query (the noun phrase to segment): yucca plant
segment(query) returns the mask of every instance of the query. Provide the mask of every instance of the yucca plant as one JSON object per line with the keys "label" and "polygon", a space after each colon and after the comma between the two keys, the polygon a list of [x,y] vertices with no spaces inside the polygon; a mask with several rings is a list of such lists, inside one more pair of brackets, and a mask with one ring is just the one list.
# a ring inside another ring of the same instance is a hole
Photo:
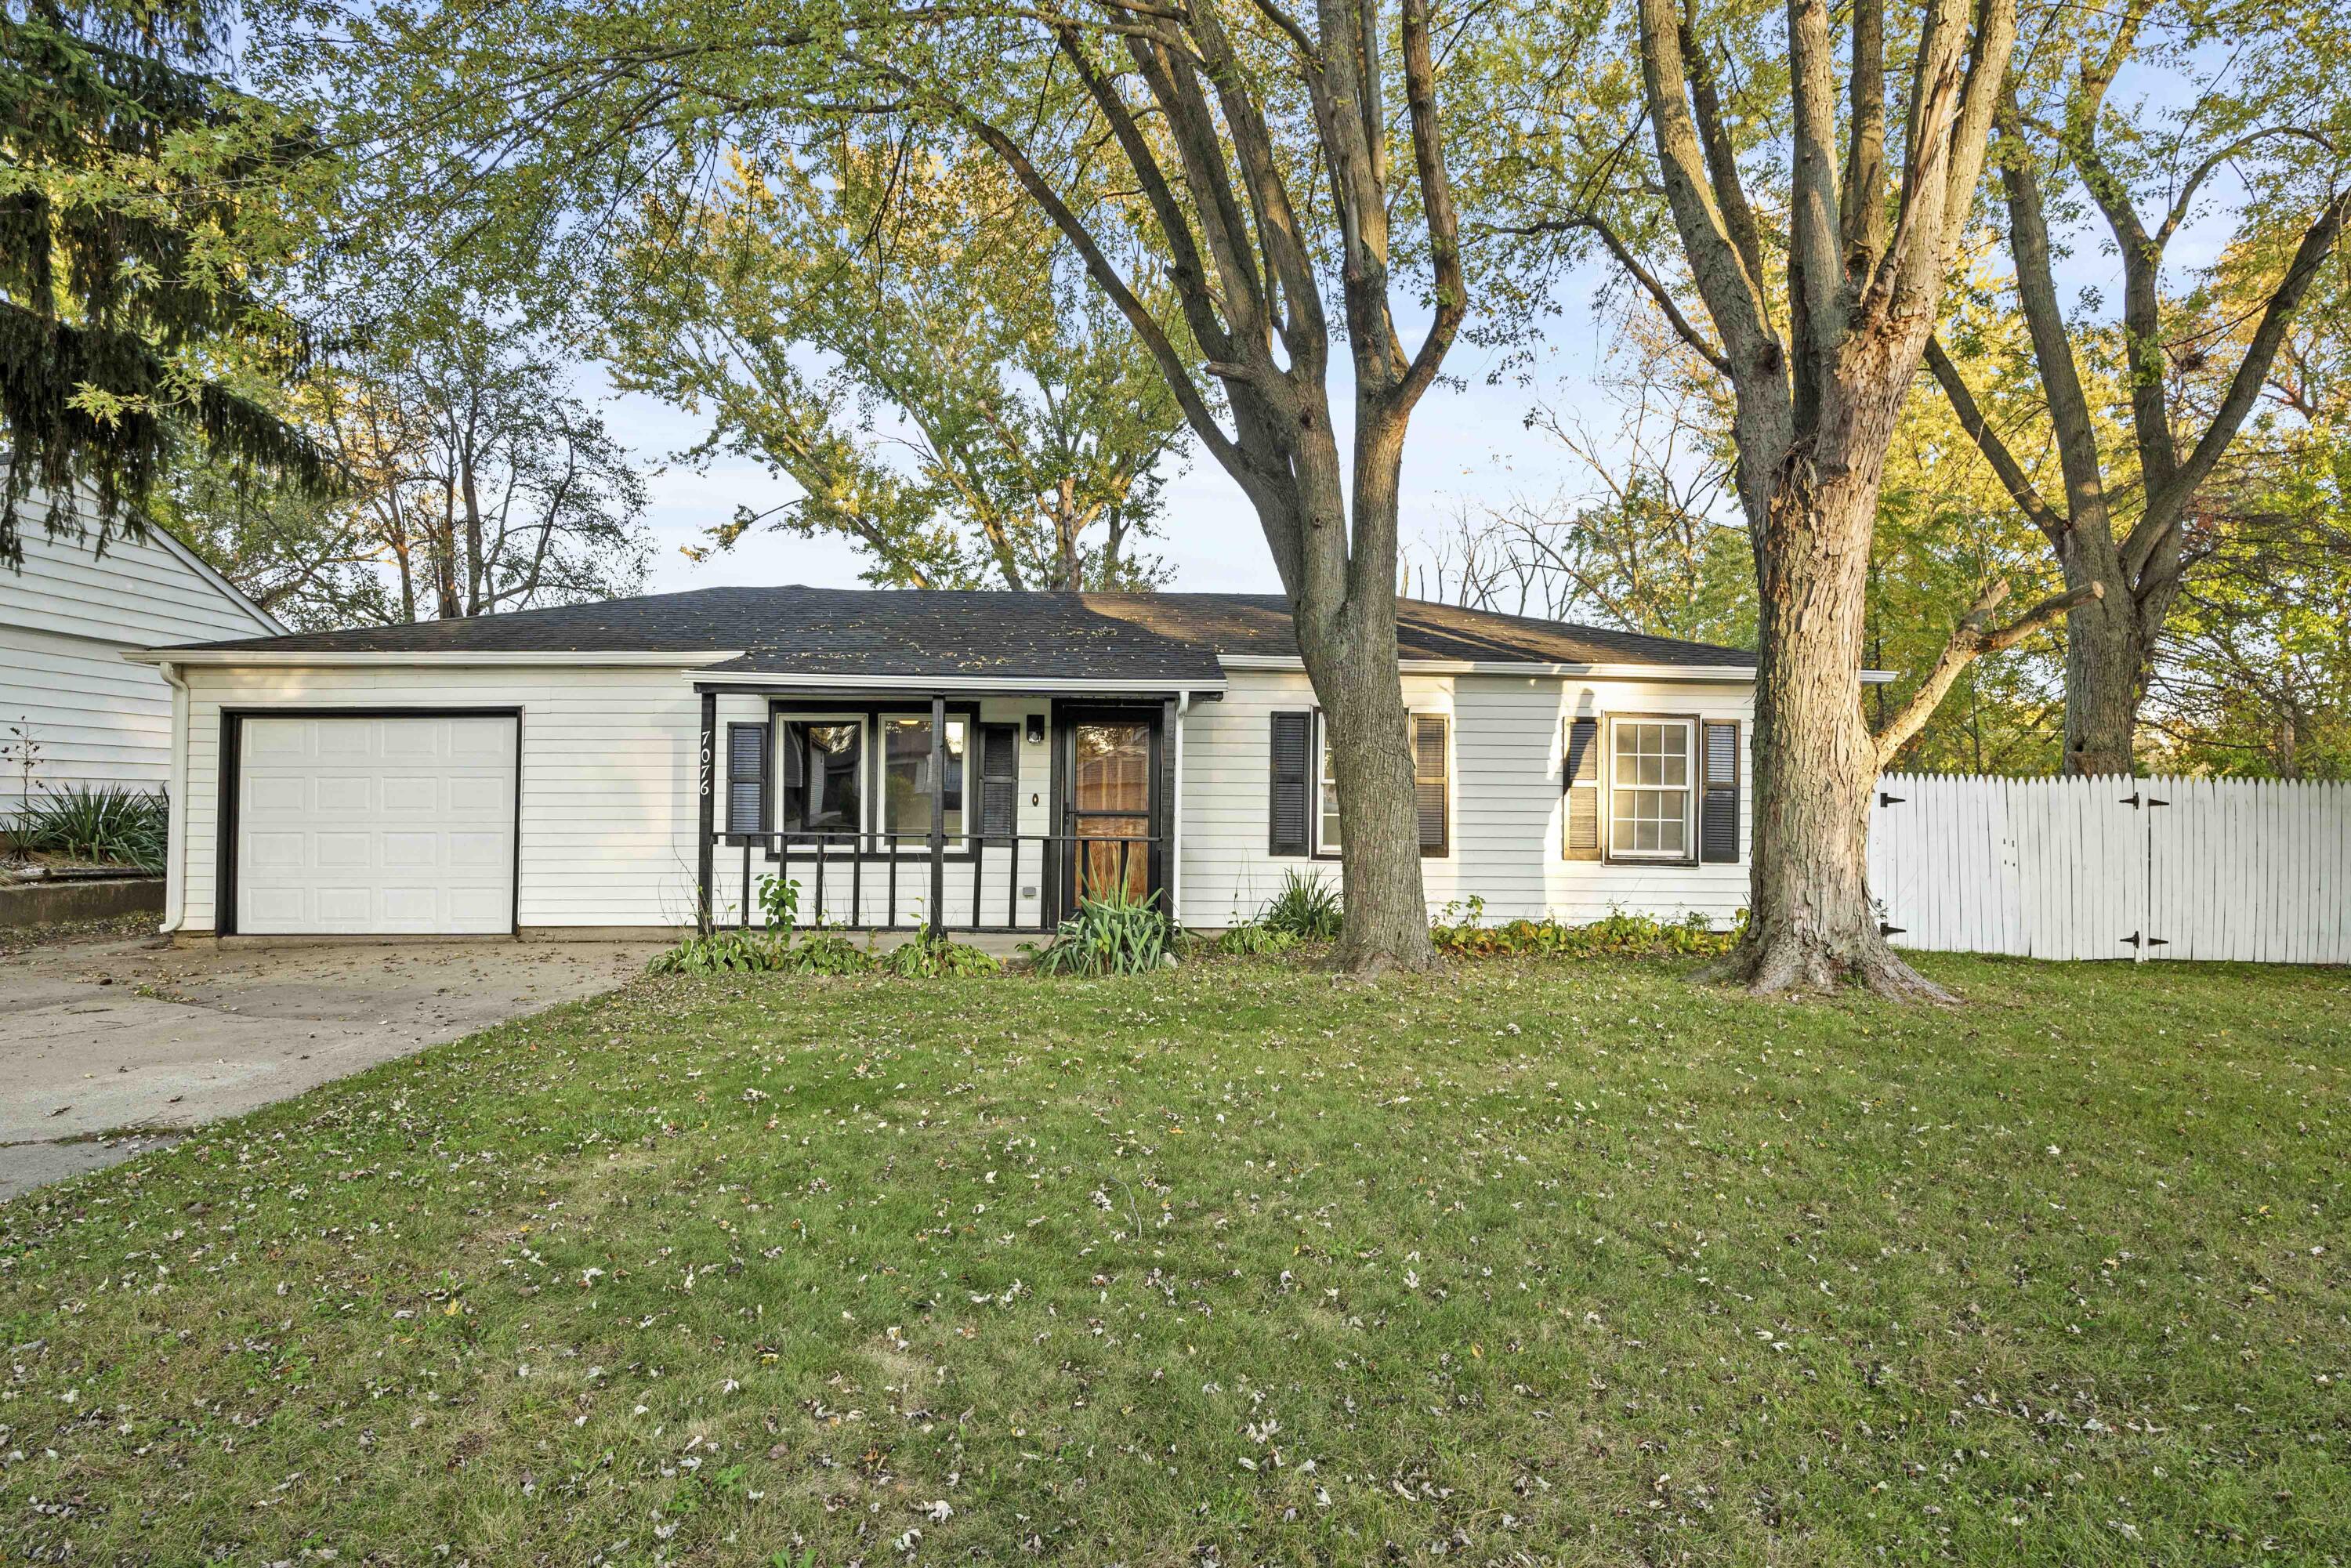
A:
{"label": "yucca plant", "polygon": [[75,786],[27,800],[16,834],[24,849],[91,861],[119,863],[147,872],[163,871],[168,848],[169,808],[164,795],[116,786],[91,789]]}
{"label": "yucca plant", "polygon": [[1156,898],[1135,899],[1122,886],[1081,900],[1076,910],[1060,925],[1050,944],[1037,956],[1036,968],[1042,974],[1082,976],[1146,973],[1165,967],[1170,950],[1171,924]]}
{"label": "yucca plant", "polygon": [[1291,867],[1285,871],[1282,888],[1259,914],[1259,923],[1303,941],[1326,942],[1338,939],[1343,919],[1340,889],[1317,875],[1306,875]]}

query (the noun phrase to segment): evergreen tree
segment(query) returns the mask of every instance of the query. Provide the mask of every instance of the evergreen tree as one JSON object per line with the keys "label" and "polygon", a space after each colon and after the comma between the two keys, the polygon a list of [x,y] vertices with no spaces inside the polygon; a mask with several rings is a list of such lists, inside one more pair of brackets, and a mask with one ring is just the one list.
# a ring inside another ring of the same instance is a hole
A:
{"label": "evergreen tree", "polygon": [[309,488],[325,488],[330,470],[319,453],[269,407],[269,392],[304,357],[298,331],[255,292],[261,266],[291,251],[295,180],[310,163],[308,148],[272,110],[207,75],[225,9],[211,0],[0,0],[0,436],[8,447],[0,493],[0,563],[20,564],[19,508],[37,489],[51,496],[47,528],[80,537],[143,532],[139,510],[180,444],[193,438],[218,458],[281,474]]}

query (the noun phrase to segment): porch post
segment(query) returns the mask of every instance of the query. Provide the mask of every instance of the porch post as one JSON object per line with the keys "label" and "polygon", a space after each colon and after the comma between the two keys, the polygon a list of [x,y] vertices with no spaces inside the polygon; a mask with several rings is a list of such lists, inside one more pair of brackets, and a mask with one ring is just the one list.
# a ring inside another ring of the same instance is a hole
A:
{"label": "porch post", "polygon": [[1178,758],[1181,739],[1182,705],[1176,697],[1163,699],[1159,755],[1158,814],[1151,828],[1155,841],[1149,846],[1152,857],[1157,863],[1155,880],[1163,892],[1165,910],[1172,925],[1177,912],[1177,847],[1175,829],[1177,819]]}
{"label": "porch post", "polygon": [[930,862],[930,891],[927,925],[933,938],[944,932],[945,802],[946,752],[945,738],[946,707],[943,695],[933,695],[931,710],[932,747],[932,806],[929,836]]}
{"label": "porch post", "polygon": [[701,694],[698,765],[698,875],[697,927],[704,936],[711,935],[714,925],[714,864],[716,692],[705,690]]}

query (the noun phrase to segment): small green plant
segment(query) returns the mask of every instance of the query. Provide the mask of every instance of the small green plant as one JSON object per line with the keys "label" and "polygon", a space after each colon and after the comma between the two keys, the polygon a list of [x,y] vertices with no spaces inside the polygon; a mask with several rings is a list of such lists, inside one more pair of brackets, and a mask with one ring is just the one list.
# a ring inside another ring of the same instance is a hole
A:
{"label": "small green plant", "polygon": [[1282,888],[1258,915],[1259,923],[1301,941],[1324,942],[1337,940],[1343,921],[1340,889],[1318,875],[1304,874],[1291,867],[1285,871]]}
{"label": "small green plant", "polygon": [[900,977],[925,977],[992,975],[1001,972],[1002,962],[979,949],[925,929],[905,943],[880,956],[874,967],[879,972]]}
{"label": "small green plant", "polygon": [[799,896],[798,883],[770,873],[762,877],[758,885],[756,896],[766,926],[772,930],[779,928],[789,931],[796,923]]}
{"label": "small green plant", "polygon": [[1171,925],[1156,898],[1135,899],[1122,886],[1081,900],[1076,911],[1061,924],[1050,944],[1035,956],[1040,974],[1079,976],[1147,973],[1167,966],[1171,954]]}
{"label": "small green plant", "polygon": [[1463,957],[1525,954],[1561,956],[1717,956],[1728,952],[1738,937],[1739,926],[1718,932],[1707,915],[1693,911],[1676,923],[1616,909],[1602,920],[1574,926],[1552,918],[1519,919],[1494,925],[1484,924],[1484,900],[1476,897],[1448,904],[1432,924],[1431,937],[1438,951]]}
{"label": "small green plant", "polygon": [[124,864],[152,873],[163,870],[168,848],[169,810],[164,795],[113,786],[96,789],[71,787],[26,802],[16,833],[23,848],[87,860]]}
{"label": "small green plant", "polygon": [[1285,953],[1297,945],[1299,937],[1291,932],[1276,928],[1261,920],[1253,920],[1227,928],[1213,942],[1214,951],[1232,956],[1271,956]]}
{"label": "small green plant", "polygon": [[694,975],[729,972],[765,972],[785,967],[785,945],[764,933],[737,930],[721,930],[688,936],[675,947],[656,956],[647,966],[649,973],[659,975]]}
{"label": "small green plant", "polygon": [[875,956],[854,945],[841,931],[820,927],[806,934],[779,954],[777,968],[789,972],[821,977],[863,974],[875,968]]}

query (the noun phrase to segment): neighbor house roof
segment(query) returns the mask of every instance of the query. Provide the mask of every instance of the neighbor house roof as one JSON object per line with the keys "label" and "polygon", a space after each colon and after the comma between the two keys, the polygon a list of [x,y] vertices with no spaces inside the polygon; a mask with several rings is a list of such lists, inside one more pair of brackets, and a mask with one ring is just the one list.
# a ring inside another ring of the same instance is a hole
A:
{"label": "neighbor house roof", "polygon": [[[150,655],[213,663],[327,661],[645,662],[674,655],[705,678],[954,679],[961,683],[1124,683],[1155,687],[1221,685],[1224,656],[1238,661],[1294,661],[1299,653],[1286,600],[1281,595],[1008,592],[994,591],[837,590],[794,585],[768,588],[715,588],[465,619],[152,649]],[[1400,599],[1398,643],[1405,662],[1751,670],[1754,656],[1746,651]]]}

